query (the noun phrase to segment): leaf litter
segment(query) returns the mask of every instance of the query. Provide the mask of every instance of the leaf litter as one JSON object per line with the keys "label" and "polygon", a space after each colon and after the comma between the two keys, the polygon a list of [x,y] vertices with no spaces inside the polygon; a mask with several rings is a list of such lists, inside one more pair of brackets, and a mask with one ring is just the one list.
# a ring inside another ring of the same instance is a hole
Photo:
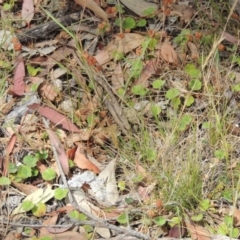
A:
{"label": "leaf litter", "polygon": [[[121,0],[121,4],[114,1],[40,1],[24,0],[23,2],[1,3],[3,16],[12,23],[11,32],[3,20],[0,35],[0,45],[3,58],[0,62],[3,82],[0,92],[2,106],[0,110],[2,118],[0,132],[1,142],[0,175],[2,215],[10,221],[1,220],[6,229],[0,231],[1,239],[13,239],[16,235],[17,228],[21,228],[20,238],[43,237],[62,239],[114,239],[124,233],[124,238],[143,239],[158,239],[190,237],[194,239],[223,239],[239,237],[239,212],[238,196],[227,189],[236,189],[239,175],[238,126],[239,76],[239,39],[236,30],[239,26],[238,5],[236,0],[232,7],[224,3],[209,3],[202,1],[196,5],[191,1],[163,0],[160,5],[156,2]],[[80,23],[70,26],[78,18]],[[41,10],[40,3],[47,13]]]}

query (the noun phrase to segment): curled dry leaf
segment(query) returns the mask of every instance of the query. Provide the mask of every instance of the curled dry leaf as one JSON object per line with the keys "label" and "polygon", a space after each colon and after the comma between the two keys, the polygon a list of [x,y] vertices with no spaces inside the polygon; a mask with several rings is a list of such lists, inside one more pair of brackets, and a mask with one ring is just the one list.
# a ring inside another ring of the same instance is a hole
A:
{"label": "curled dry leaf", "polygon": [[95,57],[99,64],[100,65],[102,65],[106,63],[112,59],[116,56],[116,54],[124,53],[124,54],[129,52],[141,45],[141,44],[144,40],[144,36],[141,35],[136,33],[126,33],[122,39],[120,36],[116,36],[116,38],[111,42],[102,50],[98,53]]}
{"label": "curled dry leaf", "polygon": [[39,105],[41,104],[32,104],[27,106],[32,110],[37,110],[39,114],[40,114],[48,119],[57,125],[60,125],[65,129],[72,132],[77,132],[81,131],[77,128],[77,126],[72,123],[68,118],[59,112],[49,107],[44,107]]}
{"label": "curled dry leaf", "polygon": [[97,16],[101,18],[105,21],[108,22],[108,17],[106,13],[103,9],[99,7],[95,1],[91,0],[75,0],[75,2],[84,8],[88,8],[93,11],[96,15]]}
{"label": "curled dry leaf", "polygon": [[169,63],[171,63],[177,65],[178,63],[178,57],[176,52],[172,46],[168,42],[164,42],[160,47],[161,55],[164,60]]}
{"label": "curled dry leaf", "polygon": [[75,153],[74,160],[74,161],[79,168],[86,170],[84,169],[90,170],[97,174],[100,173],[100,169],[95,165],[85,156],[84,152],[84,148],[82,144],[78,143],[78,147]]}
{"label": "curled dry leaf", "polygon": [[197,48],[195,44],[191,42],[188,42],[187,44],[191,53],[191,59],[196,60],[199,58],[199,53]]}

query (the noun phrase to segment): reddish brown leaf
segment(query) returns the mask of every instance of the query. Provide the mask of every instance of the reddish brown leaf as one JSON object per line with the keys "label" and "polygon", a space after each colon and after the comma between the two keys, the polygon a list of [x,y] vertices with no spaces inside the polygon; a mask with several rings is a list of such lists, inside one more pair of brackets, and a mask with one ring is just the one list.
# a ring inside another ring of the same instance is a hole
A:
{"label": "reddish brown leaf", "polygon": [[77,147],[76,147],[69,149],[67,152],[68,158],[70,159],[74,159],[75,153],[77,149]]}
{"label": "reddish brown leaf", "polygon": [[65,129],[72,132],[80,132],[80,131],[77,127],[77,126],[72,123],[67,117],[55,110],[49,107],[45,107],[41,106],[38,104],[32,104],[27,107],[33,110],[36,110],[43,116],[47,118],[51,121],[57,125],[60,125]]}
{"label": "reddish brown leaf", "polygon": [[87,158],[84,153],[82,143],[81,145],[79,142],[78,147],[75,153],[74,161],[76,164],[80,169],[85,169],[90,170],[97,174],[100,173],[100,169]]}
{"label": "reddish brown leaf", "polygon": [[176,225],[172,227],[169,231],[168,237],[180,239],[181,238],[186,234],[186,228],[185,230],[184,226],[182,226]]}
{"label": "reddish brown leaf", "polygon": [[17,138],[16,134],[13,134],[10,139],[7,146],[6,150],[6,154],[9,154],[7,155],[11,154],[15,144]]}
{"label": "reddish brown leaf", "polygon": [[49,138],[52,144],[56,149],[60,163],[65,174],[68,175],[69,171],[68,157],[64,149],[64,147],[61,143],[57,135],[50,129],[46,129],[47,132],[49,136]]}
{"label": "reddish brown leaf", "polygon": [[21,96],[24,94],[25,86],[25,84],[23,80],[25,76],[25,68],[23,60],[20,60],[17,64],[15,68],[14,73],[13,81],[14,83],[12,91],[16,94],[16,95]]}
{"label": "reddish brown leaf", "polygon": [[10,155],[11,154],[15,144],[17,137],[15,134],[13,134],[10,139],[7,146],[6,150],[6,154],[4,163],[3,168],[4,168],[3,175],[3,176],[7,176],[8,172],[8,168]]}

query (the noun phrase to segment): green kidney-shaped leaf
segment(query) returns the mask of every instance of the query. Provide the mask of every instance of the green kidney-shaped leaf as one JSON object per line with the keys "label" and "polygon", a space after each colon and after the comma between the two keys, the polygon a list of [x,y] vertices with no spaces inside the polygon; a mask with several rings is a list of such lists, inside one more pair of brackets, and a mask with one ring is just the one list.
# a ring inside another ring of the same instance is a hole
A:
{"label": "green kidney-shaped leaf", "polygon": [[181,131],[185,130],[187,126],[191,123],[192,119],[193,118],[189,115],[188,114],[184,115],[181,119],[181,120],[179,124],[179,130]]}
{"label": "green kidney-shaped leaf", "polygon": [[200,70],[198,70],[194,64],[188,64],[184,67],[186,68],[184,69],[187,74],[189,74],[192,79],[195,79],[201,77],[201,73]]}
{"label": "green kidney-shaped leaf", "polygon": [[142,19],[138,21],[137,24],[138,27],[142,27],[146,26],[147,22],[145,19]]}
{"label": "green kidney-shaped leaf", "polygon": [[210,200],[208,199],[203,199],[205,200],[201,201],[199,205],[200,209],[200,210],[205,211],[209,209],[210,205]]}
{"label": "green kidney-shaped leaf", "polygon": [[160,216],[159,216],[155,218],[154,221],[158,226],[162,226],[166,224],[167,220],[164,218]]}
{"label": "green kidney-shaped leaf", "polygon": [[155,115],[155,117],[158,116],[161,112],[161,107],[157,105],[153,105],[152,107],[151,105],[151,111],[154,117]]}
{"label": "green kidney-shaped leaf", "polygon": [[38,160],[35,156],[31,155],[28,155],[23,158],[23,163],[28,166],[32,168],[35,167]]}
{"label": "green kidney-shaped leaf", "polygon": [[117,219],[117,221],[121,224],[126,224],[128,221],[128,215],[125,213],[121,214]]}
{"label": "green kidney-shaped leaf", "polygon": [[49,181],[53,180],[56,176],[56,174],[54,170],[50,168],[46,169],[43,173],[42,171],[42,176],[44,180]]}
{"label": "green kidney-shaped leaf", "polygon": [[149,149],[151,148],[147,149],[146,150],[146,155],[148,160],[152,161],[156,159],[157,155],[157,153],[155,149]]}
{"label": "green kidney-shaped leaf", "polygon": [[27,201],[23,201],[22,206],[23,210],[26,211],[26,212],[31,210],[32,208],[33,210],[34,204],[32,201],[25,200]]}
{"label": "green kidney-shaped leaf", "polygon": [[25,165],[20,165],[18,169],[17,175],[23,179],[26,179],[32,176],[32,171],[30,167]]}
{"label": "green kidney-shaped leaf", "polygon": [[32,210],[33,215],[37,217],[41,217],[45,215],[47,210],[47,206],[43,203],[39,203],[33,207]]}
{"label": "green kidney-shaped leaf", "polygon": [[179,90],[175,89],[176,88],[172,88],[168,90],[166,94],[166,98],[168,98],[170,100],[176,97],[180,94]]}
{"label": "green kidney-shaped leaf", "polygon": [[80,213],[76,210],[71,211],[69,214],[68,214],[71,219],[79,221],[83,221],[87,219],[87,216],[82,213]]}
{"label": "green kidney-shaped leaf", "polygon": [[57,188],[57,190],[56,188],[54,192],[54,196],[57,200],[61,200],[63,199],[67,196],[68,192],[68,189]]}
{"label": "green kidney-shaped leaf", "polygon": [[189,82],[189,86],[191,90],[196,91],[200,90],[202,88],[202,84],[200,80],[196,79],[194,79]]}
{"label": "green kidney-shaped leaf", "polygon": [[189,95],[185,97],[185,105],[189,107],[190,106],[194,103],[195,100],[193,96],[191,95]]}
{"label": "green kidney-shaped leaf", "polygon": [[17,171],[17,167],[15,163],[9,163],[9,165],[8,172],[11,173],[16,173]]}
{"label": "green kidney-shaped leaf", "polygon": [[3,177],[5,176],[1,177],[0,178],[0,185],[7,185],[11,184],[11,182],[9,178],[7,177]]}
{"label": "green kidney-shaped leaf", "polygon": [[147,89],[145,88],[141,85],[137,85],[132,87],[132,92],[133,94],[143,96],[147,94]]}
{"label": "green kidney-shaped leaf", "polygon": [[203,214],[197,214],[199,215],[195,215],[191,217],[192,220],[198,222],[196,221],[201,221],[203,218]]}
{"label": "green kidney-shaped leaf", "polygon": [[154,89],[161,89],[162,87],[165,83],[165,81],[160,79],[158,79],[154,81],[153,82],[152,84]]}
{"label": "green kidney-shaped leaf", "polygon": [[129,17],[128,17],[124,19],[122,25],[123,29],[132,29],[136,27],[136,22],[133,18]]}

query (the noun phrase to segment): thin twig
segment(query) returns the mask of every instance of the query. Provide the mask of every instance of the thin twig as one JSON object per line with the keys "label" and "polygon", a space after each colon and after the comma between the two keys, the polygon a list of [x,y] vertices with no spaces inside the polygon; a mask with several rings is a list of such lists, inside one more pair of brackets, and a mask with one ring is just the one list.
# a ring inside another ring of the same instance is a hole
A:
{"label": "thin twig", "polygon": [[[81,212],[87,216],[92,220],[96,222],[95,226],[99,226],[97,225],[103,226],[109,229],[129,235],[137,237],[141,239],[145,239],[147,240],[151,238],[149,236],[138,232],[131,229],[124,228],[118,227],[114,225],[109,223],[106,221],[102,219],[98,218],[90,213],[80,206],[78,204],[75,200],[73,195],[71,191],[70,190],[68,195],[70,204],[76,209]],[[68,183],[65,176],[61,165],[59,160],[56,148],[52,142],[51,141],[51,145],[54,155],[56,161],[59,169],[60,174],[62,178],[65,188],[69,189]],[[49,125],[45,118],[42,118],[46,129],[49,129]]]}

